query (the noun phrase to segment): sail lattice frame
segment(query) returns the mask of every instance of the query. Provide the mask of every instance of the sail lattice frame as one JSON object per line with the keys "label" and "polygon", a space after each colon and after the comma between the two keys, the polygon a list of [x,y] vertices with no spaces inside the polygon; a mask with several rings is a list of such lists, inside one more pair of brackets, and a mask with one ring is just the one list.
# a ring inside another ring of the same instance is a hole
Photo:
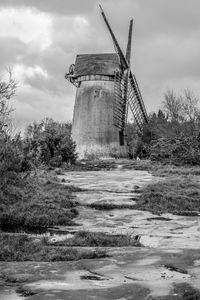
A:
{"label": "sail lattice frame", "polygon": [[[120,130],[125,132],[127,121],[128,111],[128,107],[129,107],[137,125],[139,131],[142,131],[144,124],[148,123],[148,118],[147,114],[142,97],[137,82],[135,75],[130,72],[128,82],[126,82],[126,74],[123,72],[116,72],[115,75],[114,93],[113,110],[113,124]],[[127,95],[125,95],[126,87],[127,89]],[[127,87],[125,86],[127,83]]]}
{"label": "sail lattice frame", "polygon": [[130,109],[133,115],[139,130],[140,131],[142,131],[143,128],[146,123],[148,123],[148,117],[140,91],[136,78],[134,74],[130,73],[129,81],[128,86],[128,97],[127,101]]}

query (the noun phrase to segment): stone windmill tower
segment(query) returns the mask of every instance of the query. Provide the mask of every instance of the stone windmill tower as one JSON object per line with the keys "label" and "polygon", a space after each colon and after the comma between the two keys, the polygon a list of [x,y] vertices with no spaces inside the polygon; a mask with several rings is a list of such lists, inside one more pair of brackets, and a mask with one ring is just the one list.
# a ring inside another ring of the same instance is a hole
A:
{"label": "stone windmill tower", "polygon": [[100,5],[102,15],[112,38],[116,52],[114,53],[92,54],[83,54],[77,55],[75,63],[70,66],[69,71],[65,76],[70,82],[76,86],[76,96],[73,116],[72,131],[72,135],[77,145],[77,149],[80,158],[91,156],[98,157],[121,156],[126,156],[127,154],[125,137],[128,109],[129,106],[138,127],[138,130],[142,130],[144,124],[148,122],[148,118],[141,94],[134,74],[130,71],[131,42],[132,36],[132,29],[133,19],[130,22],[126,55],[124,55],[120,47]]}

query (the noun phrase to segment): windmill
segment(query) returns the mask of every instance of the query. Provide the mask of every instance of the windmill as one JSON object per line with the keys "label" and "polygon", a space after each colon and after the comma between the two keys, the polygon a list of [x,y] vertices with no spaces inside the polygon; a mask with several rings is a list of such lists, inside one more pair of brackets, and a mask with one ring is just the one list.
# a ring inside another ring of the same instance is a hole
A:
{"label": "windmill", "polygon": [[111,35],[114,45],[116,53],[86,54],[77,55],[75,64],[70,65],[69,71],[64,77],[77,87],[76,95],[73,118],[72,131],[72,135],[77,144],[77,149],[80,157],[84,157],[89,155],[102,156],[126,156],[127,152],[125,140],[128,111],[129,107],[135,121],[139,132],[142,131],[144,124],[148,122],[148,117],[140,91],[135,76],[130,69],[131,47],[133,19],[130,22],[126,55],[124,55],[110,26],[101,5],[100,7],[102,16]]}

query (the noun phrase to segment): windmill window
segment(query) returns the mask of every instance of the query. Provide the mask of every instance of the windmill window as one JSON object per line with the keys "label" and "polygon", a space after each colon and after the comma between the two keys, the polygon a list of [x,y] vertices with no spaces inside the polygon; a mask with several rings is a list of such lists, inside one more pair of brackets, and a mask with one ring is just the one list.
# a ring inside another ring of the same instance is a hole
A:
{"label": "windmill window", "polygon": [[94,91],[94,95],[95,99],[96,97],[100,97],[101,95],[101,91],[102,90],[98,89]]}
{"label": "windmill window", "polygon": [[120,146],[124,146],[124,133],[121,131],[119,131],[119,140]]}

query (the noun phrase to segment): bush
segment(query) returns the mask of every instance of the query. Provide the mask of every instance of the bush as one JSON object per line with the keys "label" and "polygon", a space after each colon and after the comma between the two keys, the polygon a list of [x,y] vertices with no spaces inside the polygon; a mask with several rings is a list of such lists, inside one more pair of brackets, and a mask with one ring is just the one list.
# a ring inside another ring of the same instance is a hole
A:
{"label": "bush", "polygon": [[60,246],[66,246],[70,247],[71,246],[92,247],[123,247],[134,246],[138,247],[142,245],[132,237],[129,235],[118,234],[116,235],[108,234],[101,232],[96,232],[80,231],[75,233],[73,237],[62,241],[55,242],[55,245]]}
{"label": "bush", "polygon": [[32,167],[32,163],[30,158],[26,152],[23,142],[20,137],[19,135],[13,138],[12,138],[8,136],[1,136],[0,139],[0,189],[2,190],[6,189],[8,185],[12,184],[13,185],[18,185],[21,183],[24,176],[22,173],[29,171]]}
{"label": "bush", "polygon": [[174,178],[172,179],[168,179],[155,183],[149,185],[145,187],[142,193],[138,198],[138,200],[135,206],[135,209],[145,210],[150,211],[155,214],[170,213],[181,215],[198,215],[200,208],[200,185],[195,179],[189,178],[182,178],[178,179]]}
{"label": "bush", "polygon": [[179,137],[171,139],[159,139],[153,142],[152,143],[150,149],[150,158],[152,161],[156,161],[175,164],[180,165],[188,164],[193,165],[199,165],[200,163],[200,142],[198,137],[194,136],[190,137]]}
{"label": "bush", "polygon": [[73,218],[77,216],[78,212],[75,208],[78,204],[74,199],[72,192],[74,188],[55,183],[49,184],[38,184],[36,180],[30,179],[26,179],[21,187],[8,186],[4,193],[0,192],[1,201],[0,208],[0,226],[7,227],[14,227],[39,228],[46,228],[50,226],[61,225],[74,225]]}
{"label": "bush", "polygon": [[[87,249],[83,250],[68,248],[49,246],[47,246],[45,241],[39,239],[35,240],[31,237],[24,234],[20,234],[16,235],[14,234],[10,234],[0,233],[0,261],[69,261],[83,259],[91,259],[95,258],[106,257],[107,255],[105,251],[100,249],[94,250]],[[13,274],[12,280],[15,280],[15,276]]]}
{"label": "bush", "polygon": [[26,130],[26,136],[25,141],[28,151],[30,154],[36,165],[44,164],[49,165],[53,167],[60,167],[62,163],[72,164],[76,161],[77,157],[76,149],[76,145],[71,136],[71,123],[62,123],[56,122],[51,119],[46,118],[39,123],[34,123],[28,126]]}

